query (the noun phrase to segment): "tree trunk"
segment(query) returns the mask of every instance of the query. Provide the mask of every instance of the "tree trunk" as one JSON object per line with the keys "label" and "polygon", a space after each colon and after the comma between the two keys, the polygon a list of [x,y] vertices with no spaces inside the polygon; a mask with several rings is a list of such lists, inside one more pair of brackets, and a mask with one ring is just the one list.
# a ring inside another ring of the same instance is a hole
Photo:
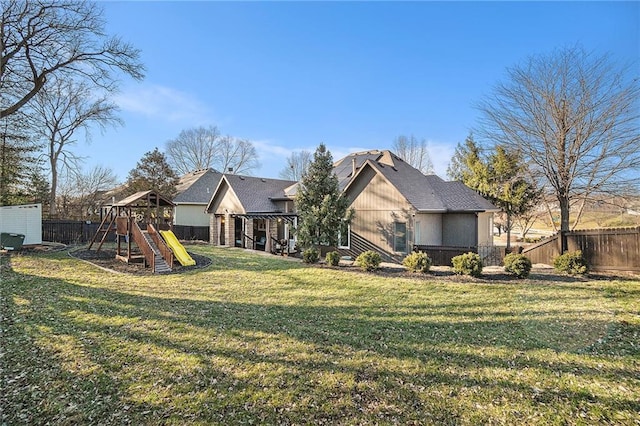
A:
{"label": "tree trunk", "polygon": [[569,204],[569,197],[558,197],[559,204],[560,210],[560,225],[561,247],[561,252],[563,253],[568,250],[568,247],[566,233],[570,231],[570,220],[569,215],[570,211]]}
{"label": "tree trunk", "polygon": [[51,168],[51,184],[49,200],[49,217],[56,217],[58,213],[56,198],[57,182],[57,176],[58,178],[57,172],[56,161],[52,158],[50,162]]}
{"label": "tree trunk", "polygon": [[510,242],[511,236],[511,227],[512,229],[511,220],[511,216],[508,212],[506,215],[506,228],[505,226],[506,234],[506,241],[507,239],[506,246],[506,252],[509,253],[511,248],[511,240]]}

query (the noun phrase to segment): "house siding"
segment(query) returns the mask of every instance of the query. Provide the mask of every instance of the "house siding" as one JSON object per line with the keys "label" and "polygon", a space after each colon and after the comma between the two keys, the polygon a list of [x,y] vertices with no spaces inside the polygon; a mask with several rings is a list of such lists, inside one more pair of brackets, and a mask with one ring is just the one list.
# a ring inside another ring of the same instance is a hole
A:
{"label": "house siding", "polygon": [[245,213],[243,208],[240,202],[233,192],[227,187],[222,192],[218,203],[214,204],[216,214],[223,214],[228,213],[241,214]]}
{"label": "house siding", "polygon": [[174,210],[174,225],[199,226],[208,226],[210,222],[209,214],[205,213],[206,205],[202,204],[178,204]]}
{"label": "house siding", "polygon": [[[211,204],[214,213],[209,213],[216,216],[215,220],[209,220],[210,230],[210,235],[215,236],[215,238],[212,237],[212,244],[220,245],[220,234],[224,235],[224,245],[233,247],[235,244],[234,230],[235,232],[235,221],[231,214],[244,213],[243,207],[235,194],[230,189],[228,185],[223,182]],[[222,216],[225,216],[224,229],[222,227]]]}
{"label": "house siding", "polygon": [[412,208],[403,196],[381,176],[372,171],[366,171],[366,177],[361,179],[349,190],[353,201],[350,206],[357,212],[351,226],[351,231],[359,235],[388,253],[394,253],[394,222],[406,223],[408,236],[404,253],[408,253],[412,244],[412,229],[413,225],[412,214]]}
{"label": "house siding", "polygon": [[478,213],[478,245],[493,245],[493,213],[484,212],[482,213]]}
{"label": "house siding", "polygon": [[415,236],[415,244],[422,245],[438,246],[442,245],[442,214],[427,214],[424,213],[415,215],[415,225],[416,229]]}
{"label": "house siding", "polygon": [[477,246],[478,240],[478,229],[476,213],[450,213],[443,216],[442,233],[443,237],[442,246],[465,247],[473,247]]}

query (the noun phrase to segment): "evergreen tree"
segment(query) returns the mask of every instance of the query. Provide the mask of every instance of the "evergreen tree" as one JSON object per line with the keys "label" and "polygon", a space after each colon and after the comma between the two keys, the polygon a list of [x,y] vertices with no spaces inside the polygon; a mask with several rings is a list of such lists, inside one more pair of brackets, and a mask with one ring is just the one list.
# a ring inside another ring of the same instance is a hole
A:
{"label": "evergreen tree", "polygon": [[481,148],[476,143],[471,133],[465,140],[464,144],[458,144],[447,170],[448,177],[452,180],[459,180],[485,197],[489,197],[488,176],[489,170],[485,161],[483,160]]}
{"label": "evergreen tree", "polygon": [[507,234],[507,249],[510,249],[510,237],[513,226],[513,219],[527,213],[536,207],[541,197],[541,191],[524,177],[526,168],[518,154],[501,146],[497,146],[494,153],[488,158],[489,181],[487,182],[489,189],[489,200],[502,209],[506,217],[505,230]]}
{"label": "evergreen tree", "polygon": [[526,166],[516,152],[508,150],[505,146],[497,145],[493,153],[488,156],[484,156],[481,147],[476,144],[472,135],[469,135],[463,144],[458,144],[453,157],[447,171],[448,176],[452,179],[461,181],[498,207],[502,209],[506,217],[504,228],[507,234],[507,249],[510,249],[510,236],[513,225],[513,219],[529,212],[535,208],[541,197],[541,191],[537,189],[536,185],[527,179]]}
{"label": "evergreen tree", "polygon": [[43,206],[43,211],[48,211],[49,205],[50,184],[46,177],[42,167],[35,168],[27,174],[27,186],[25,189],[26,202],[31,203],[41,203]]}
{"label": "evergreen tree", "polygon": [[298,242],[305,248],[315,247],[322,244],[336,247],[338,240],[338,232],[343,221],[350,221],[353,214],[352,210],[348,210],[349,201],[339,190],[338,180],[333,168],[332,154],[327,149],[323,143],[315,150],[314,157],[300,183],[300,187],[296,199],[296,206],[300,221],[297,231]]}
{"label": "evergreen tree", "polygon": [[129,172],[126,184],[127,188],[126,193],[129,195],[141,191],[153,190],[170,199],[176,194],[176,189],[179,179],[175,172],[169,165],[164,154],[156,148],[152,151],[145,153],[134,169]]}
{"label": "evergreen tree", "polygon": [[28,128],[29,122],[28,118],[21,113],[17,113],[11,116],[1,119],[0,124],[0,205],[14,205],[34,202],[31,192],[35,189],[31,181],[31,174],[36,173],[42,174],[42,165],[36,156],[39,146],[34,143]]}

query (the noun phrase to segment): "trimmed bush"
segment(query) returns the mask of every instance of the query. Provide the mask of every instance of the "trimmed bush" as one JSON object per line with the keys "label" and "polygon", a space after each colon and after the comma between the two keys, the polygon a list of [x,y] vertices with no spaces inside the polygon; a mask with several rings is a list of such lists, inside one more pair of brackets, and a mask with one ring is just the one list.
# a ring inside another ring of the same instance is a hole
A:
{"label": "trimmed bush", "polygon": [[515,253],[511,253],[506,255],[504,259],[504,270],[509,273],[519,278],[525,278],[529,276],[532,266],[531,260],[525,256],[521,254]]}
{"label": "trimmed bush", "polygon": [[482,271],[483,265],[479,254],[471,252],[469,252],[452,258],[453,271],[457,274],[464,275],[469,275],[475,277],[479,277],[482,275]]}
{"label": "trimmed bush", "polygon": [[411,272],[419,272],[426,273],[429,271],[432,264],[432,261],[426,253],[422,252],[413,252],[405,257],[401,264]]}
{"label": "trimmed bush", "polygon": [[319,253],[317,249],[313,248],[309,248],[303,251],[303,262],[306,263],[317,263],[319,259]]}
{"label": "trimmed bush", "polygon": [[326,254],[325,259],[326,263],[329,265],[334,266],[338,266],[339,264],[340,258],[340,254],[336,251],[331,251]]}
{"label": "trimmed bush", "polygon": [[553,265],[556,270],[560,272],[566,273],[570,275],[579,275],[586,274],[588,270],[588,266],[586,261],[583,256],[581,250],[578,250],[574,252],[567,252],[555,258]]}
{"label": "trimmed bush", "polygon": [[374,251],[370,250],[364,252],[357,256],[355,263],[358,266],[367,271],[373,271],[379,268],[381,262],[381,258],[380,254]]}

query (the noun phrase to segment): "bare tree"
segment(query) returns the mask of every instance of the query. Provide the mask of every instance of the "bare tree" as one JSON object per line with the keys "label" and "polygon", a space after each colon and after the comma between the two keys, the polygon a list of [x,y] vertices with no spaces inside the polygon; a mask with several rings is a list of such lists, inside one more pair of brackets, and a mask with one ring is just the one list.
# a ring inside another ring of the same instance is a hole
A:
{"label": "bare tree", "polygon": [[136,79],[143,79],[144,67],[139,61],[140,51],[116,37],[106,35],[102,9],[96,2],[68,0],[0,0],[1,7],[0,36],[0,118],[13,114],[25,105],[55,77],[59,79],[86,79],[95,85],[110,91],[117,89],[117,80],[114,72],[121,71]]}
{"label": "bare tree", "polygon": [[219,143],[222,135],[216,126],[209,126],[208,128],[200,127],[181,131],[177,138],[168,141],[166,144],[165,154],[169,163],[177,173],[181,175],[196,170],[209,168],[213,166],[219,149]]}
{"label": "bare tree", "polygon": [[58,200],[59,211],[67,218],[71,218],[79,220],[84,220],[96,218],[98,210],[105,200],[102,199],[104,193],[117,185],[118,180],[112,169],[101,166],[97,166],[88,171],[77,170],[73,173],[66,173],[62,178],[59,185]]}
{"label": "bare tree", "polygon": [[[560,231],[570,230],[570,209],[573,201],[583,199],[597,193],[614,194],[637,184],[640,167],[640,135],[638,106],[640,90],[637,78],[630,80],[626,75],[628,67],[617,68],[610,60],[609,55],[597,56],[578,47],[556,50],[550,54],[531,57],[524,64],[508,69],[508,81],[497,85],[493,94],[478,105],[483,117],[481,132],[491,141],[516,148],[522,157],[543,181],[544,186],[552,189],[560,209]],[[562,248],[566,251],[566,240]]]}
{"label": "bare tree", "polygon": [[519,215],[514,217],[515,223],[519,226],[521,233],[522,238],[525,239],[527,234],[538,220],[542,219],[545,213],[544,206],[542,209],[538,206],[527,211]]}
{"label": "bare tree", "polygon": [[408,137],[400,134],[393,142],[392,149],[396,155],[397,155],[410,165],[419,170],[424,174],[434,174],[434,169],[433,164],[428,151],[428,146],[426,140],[424,139],[419,140],[412,135]]}
{"label": "bare tree", "polygon": [[178,174],[185,174],[195,170],[210,168],[223,172],[229,172],[237,174],[250,174],[259,164],[255,147],[250,141],[229,136],[222,136],[217,126],[209,126],[208,128],[200,127],[181,131],[177,138],[170,140],[166,143],[166,157],[168,162]]}
{"label": "bare tree", "polygon": [[65,167],[69,168],[72,173],[79,168],[80,158],[70,151],[69,147],[76,143],[74,137],[77,130],[84,129],[86,140],[90,139],[90,127],[97,124],[102,130],[107,126],[121,123],[120,119],[116,117],[117,106],[109,102],[105,95],[96,98],[91,88],[86,83],[75,83],[71,81],[56,80],[54,84],[49,84],[36,95],[33,107],[38,136],[46,142],[45,155],[48,161],[51,175],[50,187],[50,215],[55,216],[57,212],[56,197],[60,168]]}
{"label": "bare tree", "polygon": [[255,147],[251,141],[245,139],[241,139],[229,136],[224,136],[220,138],[218,146],[218,153],[215,158],[213,166],[224,173],[243,174],[251,175],[254,169],[258,168],[260,165]]}
{"label": "bare tree", "polygon": [[293,151],[287,159],[287,165],[279,173],[279,177],[286,180],[299,181],[306,172],[312,160],[313,154],[309,151],[304,150],[300,151]]}

